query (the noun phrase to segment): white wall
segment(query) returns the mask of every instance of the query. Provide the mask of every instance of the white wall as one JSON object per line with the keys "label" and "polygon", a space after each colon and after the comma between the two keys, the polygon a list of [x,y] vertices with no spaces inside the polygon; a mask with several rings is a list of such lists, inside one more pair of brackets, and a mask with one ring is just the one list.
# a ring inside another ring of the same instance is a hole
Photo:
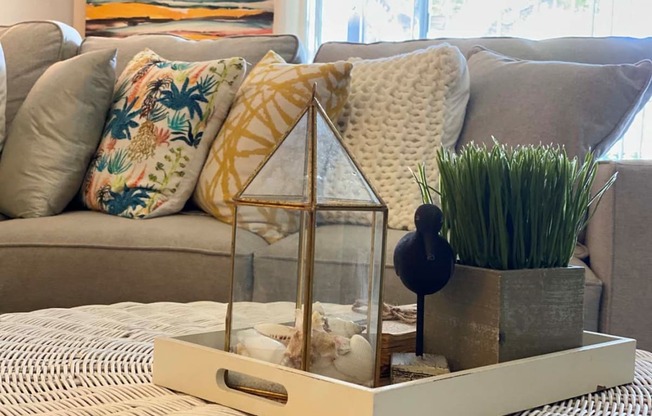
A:
{"label": "white wall", "polygon": [[31,20],[57,20],[72,25],[74,20],[73,12],[74,10],[74,0],[0,0],[0,25],[7,25],[22,21]]}
{"label": "white wall", "polygon": [[274,13],[274,24],[273,29],[274,33],[291,33],[297,35],[305,45],[309,34],[308,17],[309,9],[308,0],[275,0]]}

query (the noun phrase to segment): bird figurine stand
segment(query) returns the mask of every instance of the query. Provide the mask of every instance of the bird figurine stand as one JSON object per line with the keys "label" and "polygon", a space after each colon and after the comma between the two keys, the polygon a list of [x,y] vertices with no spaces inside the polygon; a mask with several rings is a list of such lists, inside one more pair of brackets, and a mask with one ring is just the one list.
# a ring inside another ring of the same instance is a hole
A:
{"label": "bird figurine stand", "polygon": [[394,265],[396,273],[406,287],[417,295],[416,353],[398,353],[392,354],[391,365],[391,382],[396,383],[443,374],[450,372],[445,356],[431,354],[424,354],[423,348],[424,332],[424,312],[425,296],[438,292],[447,284],[454,271],[455,258],[452,248],[446,240],[439,235],[443,222],[443,213],[435,204],[423,204],[416,209],[414,219],[416,230],[403,236],[396,246],[394,252]]}

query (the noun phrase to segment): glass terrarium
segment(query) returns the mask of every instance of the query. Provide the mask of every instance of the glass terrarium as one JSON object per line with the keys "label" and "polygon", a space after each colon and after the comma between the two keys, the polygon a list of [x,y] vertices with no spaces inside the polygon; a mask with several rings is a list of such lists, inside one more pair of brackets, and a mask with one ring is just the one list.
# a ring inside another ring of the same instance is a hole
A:
{"label": "glass terrarium", "polygon": [[[304,112],[234,199],[236,215],[233,231],[233,255],[232,290],[228,313],[225,349],[230,352],[366,386],[376,385],[380,358],[382,323],[382,288],[387,222],[387,207],[370,185],[342,143],[338,133],[313,94]],[[252,262],[242,261],[252,231],[274,240],[265,250],[254,252]],[[271,294],[261,303],[251,298],[252,277],[257,282],[265,282]],[[255,383],[254,390],[275,390],[268,385]],[[229,375],[230,384],[237,384]]]}

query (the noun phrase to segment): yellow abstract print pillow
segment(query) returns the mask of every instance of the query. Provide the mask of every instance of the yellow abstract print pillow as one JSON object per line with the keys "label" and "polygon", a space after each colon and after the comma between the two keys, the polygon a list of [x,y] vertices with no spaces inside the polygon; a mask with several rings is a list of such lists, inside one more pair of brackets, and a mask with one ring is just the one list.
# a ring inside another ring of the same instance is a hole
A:
{"label": "yellow abstract print pillow", "polygon": [[150,50],[145,50],[134,57],[118,79],[101,142],[87,172],[82,194],[85,205],[91,209],[130,218],[145,218],[167,215],[180,211],[193,192],[209,148],[224,120],[245,74],[245,62],[243,57],[203,62],[181,62],[165,60]]}
{"label": "yellow abstract print pillow", "polygon": [[[282,138],[297,119],[311,98],[312,90],[315,85],[318,99],[331,119],[335,121],[343,109],[348,97],[352,64],[344,61],[332,63],[308,64],[288,64],[276,52],[270,51],[251,71],[238,92],[229,115],[212,146],[200,176],[193,200],[203,209],[226,223],[233,223],[232,197],[238,192],[258,166]],[[294,231],[291,220],[278,221],[269,210],[261,209],[255,212],[249,210],[240,214],[238,221],[270,242],[277,240]]]}

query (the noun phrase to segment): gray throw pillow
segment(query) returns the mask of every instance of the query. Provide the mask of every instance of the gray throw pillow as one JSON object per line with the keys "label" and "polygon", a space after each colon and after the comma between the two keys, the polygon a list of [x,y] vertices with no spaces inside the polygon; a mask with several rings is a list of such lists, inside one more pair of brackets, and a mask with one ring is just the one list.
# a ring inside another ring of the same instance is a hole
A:
{"label": "gray throw pillow", "polygon": [[72,58],[52,65],[37,81],[20,108],[10,128],[0,160],[0,212],[10,217],[41,217],[60,213],[76,194],[80,187],[90,160],[98,145],[112,97],[115,80],[115,50],[102,50]]}
{"label": "gray throw pillow", "polygon": [[651,96],[652,61],[644,60],[635,64],[603,65],[584,64],[553,61],[534,61],[514,59],[480,47],[474,47],[467,57],[471,81],[469,102],[461,135],[457,145],[457,149],[471,142],[493,145],[492,136],[498,141],[508,145],[547,144],[552,143],[564,145],[569,155],[582,158],[590,149],[598,157],[604,154],[623,134],[630,125],[634,117]]}

